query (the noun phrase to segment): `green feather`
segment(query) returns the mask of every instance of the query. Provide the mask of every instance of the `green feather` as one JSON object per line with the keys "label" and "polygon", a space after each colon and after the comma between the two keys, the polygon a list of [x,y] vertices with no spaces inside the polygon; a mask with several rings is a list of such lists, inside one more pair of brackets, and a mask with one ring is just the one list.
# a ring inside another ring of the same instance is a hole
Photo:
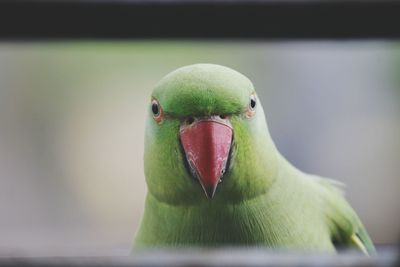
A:
{"label": "green feather", "polygon": [[[231,69],[222,66],[207,64],[198,64],[181,68],[167,75],[155,87],[152,97],[158,100],[165,116],[161,122],[156,122],[152,117],[150,103],[146,127],[144,162],[148,192],[145,209],[140,227],[135,238],[135,247],[176,247],[197,246],[201,247],[230,246],[263,246],[281,249],[293,249],[317,251],[334,251],[338,246],[355,247],[364,252],[374,253],[374,247],[359,219],[347,202],[337,186],[337,182],[303,173],[290,164],[277,150],[269,134],[263,109],[258,98],[254,116],[250,117],[246,116],[250,95],[255,91],[251,82],[243,75]],[[192,177],[185,167],[185,158],[179,141],[179,128],[182,121],[189,116],[209,116],[212,115],[227,115],[233,127],[233,139],[230,168],[219,185],[213,199],[207,199],[198,181]]]}

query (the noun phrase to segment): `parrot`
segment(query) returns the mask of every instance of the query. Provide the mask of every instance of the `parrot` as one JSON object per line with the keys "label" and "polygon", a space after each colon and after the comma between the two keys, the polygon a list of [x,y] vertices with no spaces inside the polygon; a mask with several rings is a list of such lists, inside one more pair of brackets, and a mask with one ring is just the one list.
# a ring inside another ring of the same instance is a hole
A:
{"label": "parrot", "polygon": [[183,248],[190,247],[209,248],[225,246],[265,247],[275,249],[338,253],[343,249],[352,249],[367,255],[373,255],[376,251],[368,233],[357,215],[344,196],[343,184],[332,179],[305,173],[294,166],[279,152],[270,135],[262,106],[252,83],[246,76],[230,68],[219,65],[201,63],[182,67],[169,73],[155,85],[149,103],[145,129],[144,152],[144,171],[147,189],[143,215],[134,239],[133,248]]}

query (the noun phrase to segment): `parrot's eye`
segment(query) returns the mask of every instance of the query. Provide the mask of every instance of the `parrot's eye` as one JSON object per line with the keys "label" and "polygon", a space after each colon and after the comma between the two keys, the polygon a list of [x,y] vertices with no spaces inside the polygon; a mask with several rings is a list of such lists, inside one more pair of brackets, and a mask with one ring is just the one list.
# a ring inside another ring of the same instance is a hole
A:
{"label": "parrot's eye", "polygon": [[253,94],[250,98],[250,109],[254,110],[256,106],[256,100],[254,95]]}
{"label": "parrot's eye", "polygon": [[163,119],[164,113],[163,115],[163,111],[159,103],[156,99],[153,98],[151,102],[151,109],[153,116],[154,120],[158,123],[161,123]]}
{"label": "parrot's eye", "polygon": [[250,99],[246,113],[247,117],[251,117],[255,115],[255,110],[257,102],[255,94],[252,94],[250,97]]}
{"label": "parrot's eye", "polygon": [[160,111],[158,103],[154,102],[152,104],[152,111],[154,116],[158,116],[160,112]]}

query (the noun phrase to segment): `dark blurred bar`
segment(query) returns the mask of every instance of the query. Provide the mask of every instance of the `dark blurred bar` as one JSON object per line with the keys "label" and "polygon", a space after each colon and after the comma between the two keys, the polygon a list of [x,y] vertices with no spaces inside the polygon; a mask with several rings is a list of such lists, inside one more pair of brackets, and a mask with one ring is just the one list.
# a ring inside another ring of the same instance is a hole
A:
{"label": "dark blurred bar", "polygon": [[64,257],[42,258],[38,257],[32,258],[0,258],[0,266],[19,266],[26,267],[46,266],[59,267],[79,267],[83,266],[87,267],[110,266],[116,267],[139,266],[175,266],[179,267],[188,266],[212,266],[227,267],[246,266],[250,267],[257,266],[275,267],[304,266],[337,267],[341,267],[345,266],[350,267],[382,267],[399,266],[397,256],[394,250],[389,250],[381,251],[378,256],[368,257],[349,251],[338,255],[330,254],[323,254],[289,253],[271,251],[259,249],[238,249],[226,250],[217,249],[215,250],[165,250],[145,251],[133,253],[132,256],[120,257]]}
{"label": "dark blurred bar", "polygon": [[400,38],[400,2],[380,0],[370,1],[355,0],[345,1],[290,0],[286,1],[245,0],[189,1],[176,0],[160,1],[119,0],[113,1],[90,0],[82,1],[45,1],[1,0],[0,5],[0,38],[4,40],[21,40],[94,39],[157,38],[200,38],[221,39],[226,38],[249,39],[329,39]]}

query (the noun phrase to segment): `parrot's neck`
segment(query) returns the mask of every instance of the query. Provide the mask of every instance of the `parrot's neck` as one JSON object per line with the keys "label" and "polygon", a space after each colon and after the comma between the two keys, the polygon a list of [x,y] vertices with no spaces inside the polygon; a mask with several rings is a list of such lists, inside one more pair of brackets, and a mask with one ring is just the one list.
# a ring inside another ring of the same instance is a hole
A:
{"label": "parrot's neck", "polygon": [[159,201],[150,194],[147,195],[145,212],[139,233],[141,234],[136,237],[136,245],[145,247],[156,244],[163,246],[178,246],[186,244],[195,245],[220,245],[234,243],[247,239],[250,242],[256,242],[245,232],[246,224],[252,224],[256,225],[259,223],[256,214],[263,214],[262,205],[256,205],[261,199],[255,199],[239,205],[214,205],[210,200],[208,205],[175,206]]}
{"label": "parrot's neck", "polygon": [[282,184],[275,183],[273,188],[265,194],[240,202],[232,203],[210,200],[206,200],[196,205],[174,205],[163,202],[161,202],[149,192],[146,201],[145,213],[142,220],[140,229],[136,238],[136,245],[144,247],[157,245],[164,246],[176,246],[189,245],[193,246],[244,245],[256,245],[268,243],[274,244],[275,235],[267,232],[271,230],[271,225],[280,225],[272,221],[281,216],[274,210],[278,203],[282,203],[284,197],[287,190],[293,189],[295,185],[292,183],[293,187],[282,182]]}

